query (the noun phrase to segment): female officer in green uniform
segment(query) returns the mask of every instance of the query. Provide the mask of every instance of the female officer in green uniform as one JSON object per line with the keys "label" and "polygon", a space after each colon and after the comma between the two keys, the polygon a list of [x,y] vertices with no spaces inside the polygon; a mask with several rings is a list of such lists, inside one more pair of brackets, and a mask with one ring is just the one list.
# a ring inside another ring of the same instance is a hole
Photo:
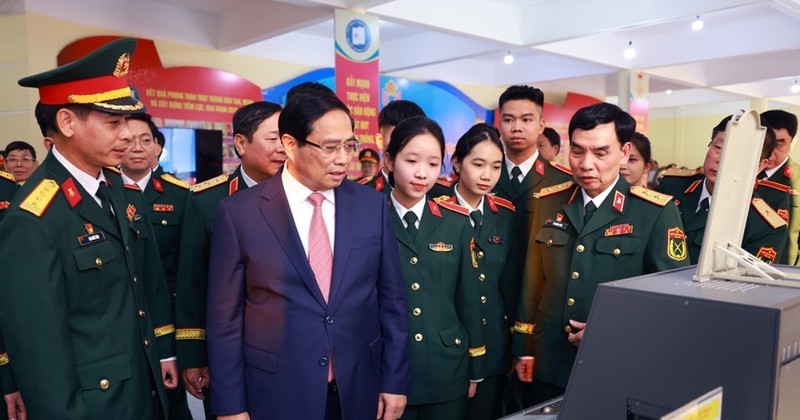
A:
{"label": "female officer in green uniform", "polygon": [[392,216],[399,247],[404,277],[408,287],[411,349],[411,390],[403,419],[464,419],[469,390],[475,391],[469,380],[482,379],[481,362],[486,349],[481,338],[481,321],[476,277],[477,273],[470,262],[469,245],[472,230],[466,208],[450,203],[437,203],[426,199],[426,194],[433,186],[439,173],[444,153],[444,139],[441,129],[436,122],[425,117],[414,117],[402,122],[395,128],[387,152],[387,165],[394,188],[390,196],[391,204],[396,211]]}

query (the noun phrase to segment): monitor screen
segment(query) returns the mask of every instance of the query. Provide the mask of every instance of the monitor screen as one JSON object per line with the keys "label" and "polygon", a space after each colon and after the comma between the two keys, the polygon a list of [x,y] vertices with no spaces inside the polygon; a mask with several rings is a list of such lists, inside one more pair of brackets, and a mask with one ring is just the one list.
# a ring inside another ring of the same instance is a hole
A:
{"label": "monitor screen", "polygon": [[182,179],[195,178],[197,169],[196,164],[196,139],[195,130],[187,128],[163,128],[159,130],[165,135],[165,143],[159,162],[165,172],[173,173],[177,177]]}

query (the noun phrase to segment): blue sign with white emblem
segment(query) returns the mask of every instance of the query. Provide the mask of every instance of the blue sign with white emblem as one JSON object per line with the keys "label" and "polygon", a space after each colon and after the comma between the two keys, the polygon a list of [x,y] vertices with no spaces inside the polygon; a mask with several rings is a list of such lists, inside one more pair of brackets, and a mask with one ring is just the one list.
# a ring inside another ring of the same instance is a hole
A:
{"label": "blue sign with white emblem", "polygon": [[359,19],[354,19],[346,26],[346,39],[350,48],[356,52],[362,53],[368,50],[371,44],[372,38],[369,27],[365,22]]}

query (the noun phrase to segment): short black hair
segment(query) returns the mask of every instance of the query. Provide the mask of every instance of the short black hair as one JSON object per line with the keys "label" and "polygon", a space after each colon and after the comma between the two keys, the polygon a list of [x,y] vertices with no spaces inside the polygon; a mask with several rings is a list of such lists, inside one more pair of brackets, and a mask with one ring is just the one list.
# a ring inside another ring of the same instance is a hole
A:
{"label": "short black hair", "polygon": [[641,133],[635,132],[632,136],[631,141],[633,145],[638,151],[642,157],[645,164],[648,164],[652,162],[651,142],[648,137]]}
{"label": "short black hair", "polygon": [[788,133],[793,139],[796,135],[798,130],[798,119],[796,115],[783,110],[770,110],[761,113],[762,118],[769,122],[769,123],[773,129],[786,129]]}
{"label": "short black hair", "polygon": [[56,105],[46,105],[38,102],[35,108],[35,116],[43,137],[52,137],[55,135],[60,133],[56,120],[56,115],[60,109],[68,109],[74,113],[83,120],[85,120],[93,109],[86,106],[78,104]]}
{"label": "short black hair", "polygon": [[401,122],[406,119],[417,116],[427,116],[419,105],[412,101],[399,99],[392,101],[382,108],[378,116],[378,124],[379,128],[392,126],[396,126]]}
{"label": "short black hair", "polygon": [[308,88],[296,92],[292,94],[280,115],[278,123],[280,135],[290,135],[296,139],[299,147],[303,147],[312,131],[315,122],[331,111],[340,110],[346,113],[350,119],[352,129],[355,125],[349,109],[330,89],[322,90],[315,88]]}
{"label": "short black hair", "polygon": [[255,133],[262,122],[282,110],[281,105],[275,103],[263,101],[257,101],[239,108],[234,113],[232,121],[233,135],[239,134],[243,136],[250,142],[251,142]]}
{"label": "short black hair", "polygon": [[[460,137],[455,147],[451,160],[457,160],[463,163],[464,160],[475,146],[485,141],[489,141],[500,149],[503,159],[505,156],[503,144],[500,138],[500,134],[498,129],[490,124],[482,123],[478,123],[470,128],[467,132]],[[453,167],[454,172],[458,175],[458,171]]]}
{"label": "short black hair", "polygon": [[286,104],[296,95],[302,93],[310,93],[325,94],[336,95],[333,91],[322,83],[318,82],[307,81],[298,84],[289,89],[286,95]]}
{"label": "short black hair", "polygon": [[445,153],[445,144],[444,135],[441,128],[436,121],[424,116],[415,116],[402,121],[397,125],[392,133],[390,141],[386,153],[394,159],[407,145],[414,137],[424,134],[431,134],[439,143],[442,159],[444,159]]}
{"label": "short black hair", "polygon": [[149,128],[154,141],[156,141],[156,135],[159,131],[158,128],[153,121],[152,116],[148,114],[143,112],[135,113],[129,115],[129,120],[136,120],[144,122],[148,125]]}
{"label": "short black hair", "polygon": [[540,107],[543,107],[544,103],[544,94],[540,89],[524,85],[514,85],[507,88],[499,97],[499,108],[502,108],[507,101],[514,100],[528,100],[534,103]]}
{"label": "short black hair", "polygon": [[3,156],[7,157],[10,152],[18,150],[25,150],[29,151],[33,159],[35,160],[37,159],[36,152],[33,146],[28,143],[24,141],[12,141],[5,148]]}
{"label": "short black hair", "polygon": [[732,119],[733,115],[729,115],[721,120],[712,130],[711,142],[720,132],[724,132],[727,130],[727,126],[728,122]]}
{"label": "short black hair", "polygon": [[542,134],[547,138],[552,147],[561,147],[561,141],[560,136],[557,131],[550,127],[545,127]]}
{"label": "short black hair", "polygon": [[600,102],[580,109],[573,116],[570,121],[568,131],[570,140],[572,138],[573,132],[578,129],[583,130],[591,130],[598,126],[603,124],[614,123],[616,135],[621,145],[630,142],[636,128],[636,120],[629,114],[616,105],[604,102]]}

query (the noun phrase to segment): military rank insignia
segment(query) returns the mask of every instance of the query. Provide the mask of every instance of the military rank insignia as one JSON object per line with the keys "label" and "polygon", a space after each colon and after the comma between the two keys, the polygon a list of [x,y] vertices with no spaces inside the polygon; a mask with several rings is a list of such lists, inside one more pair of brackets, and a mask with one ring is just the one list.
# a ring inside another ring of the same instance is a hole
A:
{"label": "military rank insignia", "polygon": [[504,241],[500,236],[496,235],[488,238],[489,245],[490,244],[496,245],[500,245],[504,243]]}
{"label": "military rank insignia", "polygon": [[157,192],[161,193],[165,192],[164,191],[163,185],[159,179],[153,178],[152,180],[154,188]]}
{"label": "military rank insignia", "polygon": [[540,175],[540,176],[544,176],[545,167],[543,162],[537,159],[535,163],[535,169],[536,173]]}
{"label": "military rank insignia", "polygon": [[680,227],[675,227],[667,230],[667,253],[668,257],[676,261],[683,261],[687,256],[687,251],[686,236]]}
{"label": "military rank insignia", "polygon": [[446,244],[442,242],[439,242],[435,244],[429,244],[429,249],[436,252],[449,252],[453,250],[453,245],[451,244]]}
{"label": "military rank insignia", "polygon": [[773,264],[776,258],[777,254],[776,250],[772,247],[760,247],[755,257],[764,262],[769,264]]}
{"label": "military rank insignia", "polygon": [[783,173],[786,178],[791,178],[793,173],[793,169],[790,165],[786,164],[785,164]]}
{"label": "military rank insignia", "polygon": [[609,237],[607,236],[612,236],[627,235],[633,233],[633,225],[629,224],[619,224],[621,225],[616,225],[608,227],[605,231],[604,236]]}
{"label": "military rank insignia", "polygon": [[788,210],[786,209],[779,209],[776,211],[778,215],[786,221],[788,222],[789,220],[790,215]]}
{"label": "military rank insignia", "polygon": [[5,210],[9,207],[10,203],[9,201],[0,201],[0,210]]}
{"label": "military rank insignia", "polygon": [[134,216],[136,216],[136,207],[129,203],[126,209],[126,215],[129,221],[133,221],[134,220]]}
{"label": "military rank insignia", "polygon": [[171,204],[153,204],[153,211],[156,212],[174,212],[174,206]]}
{"label": "military rank insignia", "polygon": [[615,193],[613,201],[612,206],[618,213],[622,213],[624,208],[625,198],[624,194],[618,191],[615,191]]}

